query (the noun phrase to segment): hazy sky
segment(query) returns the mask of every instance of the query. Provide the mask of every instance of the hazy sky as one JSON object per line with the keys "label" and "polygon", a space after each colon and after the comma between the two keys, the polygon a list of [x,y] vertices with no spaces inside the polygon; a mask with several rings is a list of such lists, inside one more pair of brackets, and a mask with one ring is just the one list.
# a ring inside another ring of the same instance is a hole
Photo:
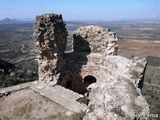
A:
{"label": "hazy sky", "polygon": [[160,18],[160,0],[0,0],[0,19],[7,18],[5,17],[14,18],[32,18],[34,19],[36,15],[40,15],[46,13],[53,13],[62,14],[64,20],[107,20],[128,19],[137,19]]}

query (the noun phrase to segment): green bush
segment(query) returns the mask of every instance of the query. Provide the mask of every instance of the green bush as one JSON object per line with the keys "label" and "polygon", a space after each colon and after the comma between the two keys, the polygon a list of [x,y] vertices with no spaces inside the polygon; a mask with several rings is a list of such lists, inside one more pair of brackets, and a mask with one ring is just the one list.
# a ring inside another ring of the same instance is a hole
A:
{"label": "green bush", "polygon": [[[12,86],[17,84],[26,82],[31,81],[38,80],[38,65],[36,61],[32,60],[31,61],[27,61],[21,62],[15,64],[15,69],[11,70],[16,73],[14,76],[11,76],[10,73],[2,73],[1,71],[0,76],[0,88],[5,87]],[[28,70],[32,72],[31,75],[27,75],[27,72],[26,71]]]}
{"label": "green bush", "polygon": [[148,65],[153,66],[160,66],[160,57],[151,56],[147,56]]}
{"label": "green bush", "polygon": [[[144,87],[144,90],[143,88],[142,93],[145,97],[149,105],[150,113],[151,114],[156,114],[160,115],[160,95],[154,92],[153,88],[149,87]],[[154,118],[151,120],[159,120],[159,118]],[[158,87],[157,90],[159,90]]]}
{"label": "green bush", "polygon": [[86,114],[84,111],[80,111],[82,112],[74,114],[72,116],[72,120],[83,120],[83,119]]}
{"label": "green bush", "polygon": [[90,100],[85,96],[76,100],[79,101],[77,102],[83,103],[87,105],[88,105],[88,104]]}

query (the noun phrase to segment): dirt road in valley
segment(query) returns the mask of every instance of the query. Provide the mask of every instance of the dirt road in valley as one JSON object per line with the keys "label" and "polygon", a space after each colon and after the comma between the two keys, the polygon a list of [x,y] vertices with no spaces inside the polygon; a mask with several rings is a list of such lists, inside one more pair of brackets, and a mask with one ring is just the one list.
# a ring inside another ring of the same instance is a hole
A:
{"label": "dirt road in valley", "polygon": [[21,51],[24,53],[29,52],[23,49],[25,49],[25,45],[23,44],[21,44],[22,48],[21,46]]}

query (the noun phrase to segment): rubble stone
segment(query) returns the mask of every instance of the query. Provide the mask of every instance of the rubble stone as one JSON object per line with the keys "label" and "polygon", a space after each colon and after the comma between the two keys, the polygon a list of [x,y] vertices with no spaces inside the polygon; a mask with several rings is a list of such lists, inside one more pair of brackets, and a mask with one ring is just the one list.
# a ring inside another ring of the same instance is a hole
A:
{"label": "rubble stone", "polygon": [[116,34],[99,26],[90,26],[82,27],[77,30],[73,32],[73,52],[69,53],[64,53],[66,45],[67,39],[67,32],[61,15],[51,14],[46,14],[36,17],[34,35],[35,41],[38,51],[39,75],[39,82],[44,82],[50,85],[58,84],[66,88],[82,94],[87,94],[90,100],[89,105],[87,110],[87,114],[84,118],[84,120],[122,120],[149,119],[144,116],[149,114],[149,108],[147,103],[143,96],[142,97],[141,91],[143,84],[143,79],[146,63],[147,63],[145,59],[140,59],[134,56],[131,60],[117,55],[118,48]]}

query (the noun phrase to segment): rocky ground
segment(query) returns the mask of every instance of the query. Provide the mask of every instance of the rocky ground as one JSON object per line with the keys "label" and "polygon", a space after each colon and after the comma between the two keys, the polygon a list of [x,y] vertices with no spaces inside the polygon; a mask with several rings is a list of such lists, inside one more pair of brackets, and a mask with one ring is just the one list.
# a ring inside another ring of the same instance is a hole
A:
{"label": "rocky ground", "polygon": [[0,100],[0,120],[54,120],[71,120],[72,117],[71,116],[73,113],[67,109],[60,105],[54,102],[47,98],[42,96],[34,91],[30,89],[24,89],[22,90],[13,92],[6,97],[1,97]]}
{"label": "rocky ground", "polygon": [[[142,93],[145,97],[147,101],[149,104],[150,109],[150,113],[154,114],[158,114],[159,116],[160,117],[160,57],[159,59],[160,55],[159,53],[160,47],[160,43],[151,42],[147,41],[139,41],[129,40],[131,41],[124,40],[120,40],[118,41],[119,49],[120,49],[119,54],[125,57],[130,58],[132,55],[141,57],[142,58],[146,57],[148,61],[148,64],[146,68],[144,83],[142,91]],[[159,120],[160,118],[154,118],[151,118],[151,120]]]}

